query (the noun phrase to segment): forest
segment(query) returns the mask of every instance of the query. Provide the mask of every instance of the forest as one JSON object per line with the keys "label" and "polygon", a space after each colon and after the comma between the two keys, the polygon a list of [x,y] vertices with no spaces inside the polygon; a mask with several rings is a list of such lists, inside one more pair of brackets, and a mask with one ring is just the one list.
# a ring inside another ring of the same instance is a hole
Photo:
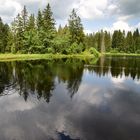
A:
{"label": "forest", "polygon": [[107,31],[102,30],[95,33],[89,34],[85,34],[83,25],[81,19],[77,14],[75,9],[73,9],[69,17],[68,22],[63,28],[60,24],[58,28],[56,26],[56,22],[53,15],[50,4],[48,4],[44,10],[38,10],[38,15],[29,14],[25,5],[23,9],[14,19],[13,22],[9,25],[3,22],[0,17],[0,53],[10,53],[33,54],[43,54],[47,53],[52,54],[79,54],[85,52],[89,52],[87,53],[93,54],[97,53],[97,51],[102,53],[109,52],[115,53],[119,52],[126,53],[135,53],[140,54],[140,34],[138,29],[132,32],[133,31],[124,32],[126,31],[116,30],[112,33]]}

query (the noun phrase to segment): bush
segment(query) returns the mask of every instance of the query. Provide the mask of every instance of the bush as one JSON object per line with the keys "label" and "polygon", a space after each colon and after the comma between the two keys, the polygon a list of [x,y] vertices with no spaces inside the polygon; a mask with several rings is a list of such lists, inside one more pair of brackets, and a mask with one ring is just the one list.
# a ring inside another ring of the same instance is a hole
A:
{"label": "bush", "polygon": [[97,57],[99,56],[99,52],[94,48],[92,46],[89,50],[90,54],[92,54]]}
{"label": "bush", "polygon": [[74,54],[81,53],[84,48],[84,45],[82,43],[78,44],[77,43],[73,43],[70,47],[70,49],[68,51],[69,53]]}
{"label": "bush", "polygon": [[47,48],[47,53],[51,53],[54,54],[55,52],[56,51],[52,48],[51,47]]}

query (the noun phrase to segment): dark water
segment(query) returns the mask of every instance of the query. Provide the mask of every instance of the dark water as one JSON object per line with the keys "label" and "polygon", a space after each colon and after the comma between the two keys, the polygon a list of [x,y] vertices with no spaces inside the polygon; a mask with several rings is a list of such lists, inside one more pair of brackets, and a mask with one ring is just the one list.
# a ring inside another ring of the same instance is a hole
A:
{"label": "dark water", "polygon": [[52,60],[13,62],[0,62],[0,140],[140,140],[140,58],[136,57],[109,57],[105,58],[102,58],[95,63],[93,60],[86,60],[86,61],[74,59]]}

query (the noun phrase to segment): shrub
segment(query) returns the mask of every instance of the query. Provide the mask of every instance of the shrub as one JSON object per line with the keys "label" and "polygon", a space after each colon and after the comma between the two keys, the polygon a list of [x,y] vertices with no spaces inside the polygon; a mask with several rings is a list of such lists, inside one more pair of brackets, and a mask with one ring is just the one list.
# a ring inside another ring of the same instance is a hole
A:
{"label": "shrub", "polygon": [[51,47],[47,48],[47,53],[51,53],[54,54],[55,52],[56,51],[52,48]]}
{"label": "shrub", "polygon": [[99,56],[99,52],[94,48],[92,46],[89,50],[90,54],[92,54],[97,57]]}

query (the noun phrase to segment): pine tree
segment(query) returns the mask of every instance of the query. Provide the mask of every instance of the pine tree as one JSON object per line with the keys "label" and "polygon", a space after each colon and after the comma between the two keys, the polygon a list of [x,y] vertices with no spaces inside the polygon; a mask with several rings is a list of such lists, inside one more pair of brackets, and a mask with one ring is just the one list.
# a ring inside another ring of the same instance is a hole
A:
{"label": "pine tree", "polygon": [[52,13],[50,5],[48,4],[46,8],[44,9],[43,14],[43,30],[40,35],[41,35],[42,40],[45,47],[47,48],[52,46],[53,44],[53,40],[56,34],[55,21],[53,17],[53,13]]}
{"label": "pine tree", "polygon": [[119,31],[115,30],[112,37],[112,48],[115,49],[119,46],[117,46],[118,44],[118,32]]}
{"label": "pine tree", "polygon": [[69,23],[69,29],[71,38],[70,41],[71,39],[71,44],[77,42],[75,43],[81,44],[79,43],[84,43],[84,38],[85,36],[84,35],[83,26],[81,22],[81,20],[79,16],[77,16],[75,9],[73,9],[69,19],[68,21]]}
{"label": "pine tree", "polygon": [[44,8],[43,15],[43,22],[44,30],[47,32],[55,32],[56,31],[55,26],[55,21],[53,17],[53,14],[51,10],[50,4],[49,3],[45,9]]}
{"label": "pine tree", "polygon": [[105,34],[104,40],[105,42],[105,47],[107,52],[109,52],[111,48],[111,42],[112,44],[111,40],[111,36],[109,32],[105,31],[104,35]]}
{"label": "pine tree", "polygon": [[126,39],[126,48],[127,52],[135,53],[133,52],[135,52],[135,48],[134,43],[133,36],[131,31],[130,30],[127,34]]}
{"label": "pine tree", "polygon": [[28,14],[26,6],[24,6],[23,11],[22,9],[21,15],[23,22],[23,29],[26,30],[28,18]]}
{"label": "pine tree", "polygon": [[31,14],[27,23],[27,30],[31,30],[35,29],[35,19],[34,14]]}
{"label": "pine tree", "polygon": [[135,52],[136,51],[140,50],[140,34],[138,28],[134,31],[133,36],[135,48]]}
{"label": "pine tree", "polygon": [[39,31],[43,26],[43,20],[42,13],[39,9],[37,19],[37,27]]}
{"label": "pine tree", "polygon": [[114,31],[112,38],[112,47],[113,49],[117,49],[119,52],[123,51],[124,53],[125,49],[125,32],[121,32],[120,30],[115,30],[117,31]]}
{"label": "pine tree", "polygon": [[9,27],[8,24],[4,24],[1,18],[0,19],[0,52],[4,53],[6,49],[8,40]]}
{"label": "pine tree", "polygon": [[23,50],[23,38],[24,40],[23,36],[24,30],[22,17],[19,13],[16,18],[16,19],[13,24],[15,26],[13,27],[15,34],[14,38],[15,37],[14,41],[15,39],[15,45],[14,46],[15,48],[15,52],[20,51],[22,48]]}

